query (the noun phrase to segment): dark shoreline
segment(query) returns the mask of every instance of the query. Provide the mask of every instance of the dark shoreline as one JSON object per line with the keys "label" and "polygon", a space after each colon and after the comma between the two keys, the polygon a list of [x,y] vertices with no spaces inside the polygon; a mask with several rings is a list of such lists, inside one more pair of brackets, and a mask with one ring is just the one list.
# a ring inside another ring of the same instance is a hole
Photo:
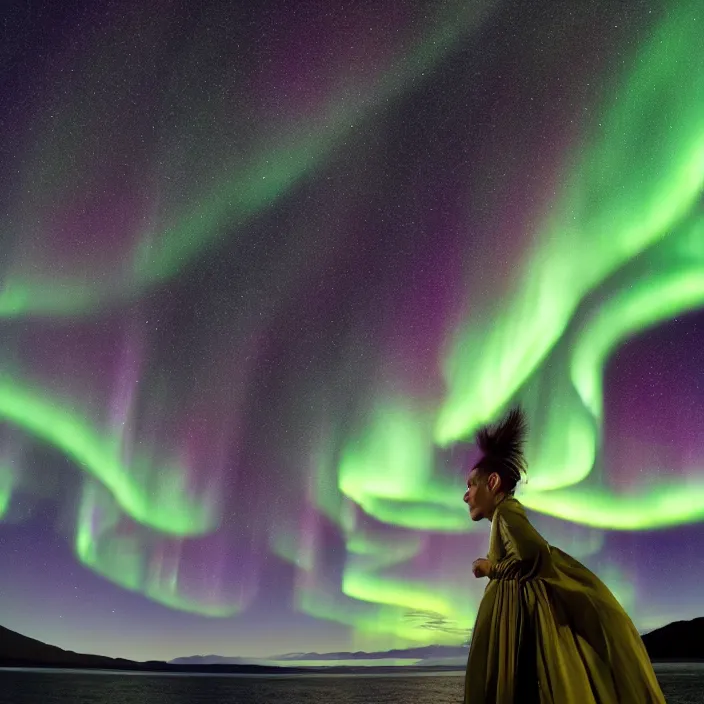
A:
{"label": "dark shoreline", "polygon": [[[363,653],[328,653],[329,667],[318,664],[325,655],[313,654],[318,662],[315,666],[295,666],[260,664],[229,664],[179,663],[154,660],[140,662],[128,659],[78,653],[47,644],[0,626],[0,669],[27,670],[69,670],[135,673],[213,675],[258,675],[262,676],[291,675],[338,675],[431,674],[464,671],[464,664],[440,665],[422,665],[426,652],[410,651],[420,663],[416,665],[336,665],[343,657],[362,657]],[[675,622],[642,636],[645,647],[653,664],[704,663],[704,616],[687,622]],[[399,650],[374,655],[393,655],[398,658]],[[467,656],[463,653],[452,654],[453,659]]]}
{"label": "dark shoreline", "polygon": [[[171,665],[167,663],[134,663],[122,665],[85,665],[80,663],[62,664],[55,664],[36,662],[16,662],[4,660],[0,662],[0,670],[24,671],[73,671],[102,673],[145,674],[168,674],[264,676],[344,675],[362,675],[427,674],[464,673],[464,666],[379,666],[359,666],[299,667],[295,668],[271,666],[245,665],[230,666],[224,665],[201,666]],[[704,659],[700,658],[652,659],[653,665],[664,664],[704,664]]]}
{"label": "dark shoreline", "polygon": [[3,659],[0,663],[0,669],[27,670],[72,670],[110,672],[124,672],[162,674],[183,674],[276,675],[331,674],[363,674],[414,673],[436,673],[464,671],[464,666],[432,666],[428,667],[408,665],[404,666],[356,666],[296,667],[253,665],[172,665],[168,663],[90,664],[77,662],[62,664],[39,662],[9,660]]}

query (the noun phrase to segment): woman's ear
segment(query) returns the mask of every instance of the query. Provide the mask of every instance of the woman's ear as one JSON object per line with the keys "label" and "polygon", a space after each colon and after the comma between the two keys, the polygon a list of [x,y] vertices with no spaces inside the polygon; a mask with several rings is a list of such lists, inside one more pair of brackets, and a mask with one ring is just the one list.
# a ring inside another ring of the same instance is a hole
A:
{"label": "woman's ear", "polygon": [[491,492],[495,492],[498,488],[500,484],[500,477],[497,472],[492,472],[489,476],[487,481],[487,485]]}

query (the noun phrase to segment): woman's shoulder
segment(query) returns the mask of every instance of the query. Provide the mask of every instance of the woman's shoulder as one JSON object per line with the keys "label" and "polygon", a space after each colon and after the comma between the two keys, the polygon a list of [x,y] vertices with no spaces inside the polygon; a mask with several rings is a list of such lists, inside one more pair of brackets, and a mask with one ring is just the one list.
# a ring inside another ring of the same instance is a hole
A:
{"label": "woman's shoulder", "polygon": [[496,514],[500,516],[519,515],[524,517],[526,516],[524,507],[514,496],[508,496],[500,502],[496,508]]}

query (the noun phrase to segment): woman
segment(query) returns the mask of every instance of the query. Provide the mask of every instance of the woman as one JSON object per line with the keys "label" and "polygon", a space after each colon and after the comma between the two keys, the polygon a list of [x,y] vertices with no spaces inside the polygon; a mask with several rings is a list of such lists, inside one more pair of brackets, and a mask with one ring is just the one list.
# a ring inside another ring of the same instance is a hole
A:
{"label": "woman", "polygon": [[486,518],[492,523],[488,557],[473,562],[473,575],[490,579],[481,602],[471,641],[465,683],[465,704],[508,704],[533,702],[543,704],[666,704],[644,646],[636,628],[610,591],[592,572],[564,552],[548,544],[529,522],[522,506],[512,495],[526,468],[523,446],[527,426],[521,409],[513,409],[497,427],[479,430],[476,441],[484,456],[471,470],[464,499],[474,522]]}

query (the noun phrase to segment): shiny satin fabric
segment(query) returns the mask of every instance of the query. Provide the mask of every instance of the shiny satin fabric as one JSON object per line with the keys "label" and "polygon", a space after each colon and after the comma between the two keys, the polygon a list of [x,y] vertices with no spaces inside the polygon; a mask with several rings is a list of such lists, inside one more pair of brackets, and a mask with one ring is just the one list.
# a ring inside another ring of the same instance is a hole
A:
{"label": "shiny satin fabric", "polygon": [[481,602],[471,641],[465,681],[465,704],[666,704],[642,640],[633,623],[608,588],[586,567],[562,551],[549,545],[530,523],[521,504],[514,497],[508,497],[497,506],[493,517],[488,558],[492,564],[490,579]]}

